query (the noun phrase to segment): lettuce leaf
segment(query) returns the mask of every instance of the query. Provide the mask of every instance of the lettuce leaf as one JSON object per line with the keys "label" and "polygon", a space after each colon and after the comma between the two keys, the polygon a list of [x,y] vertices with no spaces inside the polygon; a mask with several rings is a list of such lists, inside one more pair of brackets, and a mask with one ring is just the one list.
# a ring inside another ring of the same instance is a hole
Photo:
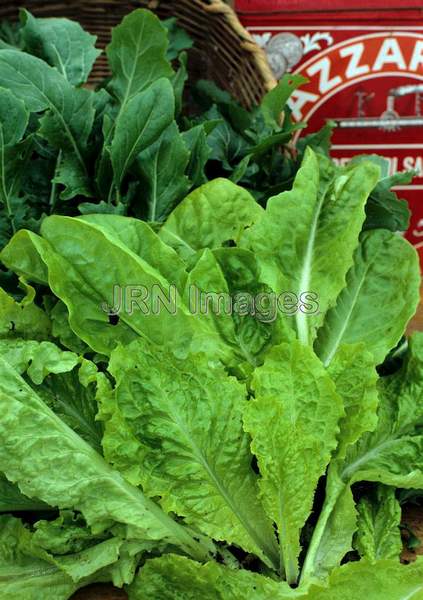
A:
{"label": "lettuce leaf", "polygon": [[423,589],[423,564],[421,559],[411,565],[405,566],[391,560],[381,560],[374,564],[364,561],[349,563],[335,570],[325,587],[313,585],[308,588],[291,589],[287,585],[257,574],[234,570],[215,563],[200,565],[183,557],[170,555],[147,561],[132,585],[128,588],[129,600],[146,600],[155,597],[165,600],[176,600],[182,597],[187,600],[195,600],[200,597],[209,600],[237,600],[244,598],[255,600],[283,600],[292,598],[302,600],[337,600],[344,598],[351,600],[362,600],[366,597],[374,599],[400,600],[417,599]]}
{"label": "lettuce leaf", "polygon": [[[4,359],[0,358],[1,381],[0,386],[0,404],[5,415],[0,424],[0,439],[2,446],[0,469],[10,481],[18,483],[22,492],[29,497],[36,497],[53,506],[80,510],[95,533],[103,531],[115,522],[125,524],[131,536],[142,540],[164,540],[202,558],[207,554],[200,544],[194,540],[186,530],[167,515],[152,501],[145,497],[140,490],[128,484],[119,473],[111,468],[101,456],[56,415],[24,380]],[[46,468],[47,463],[51,465],[51,470]]]}
{"label": "lettuce leaf", "polygon": [[334,178],[326,184],[318,158],[311,149],[307,148],[301,167],[296,176],[292,190],[269,199],[266,209],[259,221],[245,233],[241,240],[242,246],[251,250],[261,259],[263,280],[277,293],[289,290],[299,297],[305,293],[317,293],[319,304],[319,313],[311,316],[298,309],[292,323],[298,337],[303,343],[311,344],[315,337],[317,327],[322,323],[327,310],[335,304],[338,295],[344,286],[347,272],[353,263],[353,255],[365,216],[364,207],[368,196],[380,176],[378,169],[370,163],[362,163],[353,169],[336,171]]}
{"label": "lettuce leaf", "polygon": [[[137,255],[114,235],[88,221],[66,217],[52,216],[43,222],[43,238],[22,229],[1,253],[3,262],[32,281],[48,281],[53,291],[67,306],[69,313],[69,323],[73,331],[96,352],[109,355],[119,342],[126,344],[139,337],[157,343],[166,343],[173,346],[176,354],[186,354],[190,347],[200,350],[212,349],[216,353],[230,360],[232,352],[213,332],[204,321],[191,314],[176,290],[174,308],[160,310],[160,319],[154,311],[155,298],[160,292],[166,298],[170,297],[172,307],[171,283],[158,271]],[[123,306],[116,323],[110,323],[109,314],[115,311],[115,289],[125,290],[142,285],[148,292],[146,310],[136,306],[131,315],[128,306]],[[92,268],[92,261],[96,262],[96,269]]]}
{"label": "lettuce leaf", "polygon": [[35,600],[41,598],[48,600],[68,600],[76,590],[92,582],[103,581],[113,577],[118,586],[128,582],[131,578],[119,579],[116,566],[122,556],[125,560],[125,542],[117,537],[95,543],[95,538],[92,545],[77,552],[64,555],[55,555],[44,549],[36,532],[32,532],[18,519],[8,516],[0,516],[0,593],[4,598],[14,596],[28,600]]}
{"label": "lettuce leaf", "polygon": [[[342,402],[331,379],[312,350],[298,342],[287,345],[276,346],[269,353],[263,365],[255,371],[252,382],[255,398],[246,405],[244,418],[246,430],[252,435],[252,450],[257,457],[261,475],[260,486],[261,496],[267,513],[277,525],[279,538],[281,570],[285,570],[287,581],[291,584],[296,583],[299,571],[298,558],[300,551],[300,532],[311,512],[315,489],[320,478],[324,473],[337,442],[338,422],[343,413]],[[272,423],[272,436],[268,430],[268,423]]]}
{"label": "lettuce leaf", "polygon": [[[150,497],[158,497],[165,510],[184,517],[186,522],[214,539],[237,545],[264,558],[277,566],[278,554],[271,522],[266,516],[258,499],[257,478],[251,468],[251,455],[249,451],[249,439],[242,427],[242,413],[246,406],[245,387],[233,378],[226,375],[222,366],[214,365],[206,356],[196,355],[195,359],[177,360],[169,353],[143,347],[138,341],[125,348],[118,348],[112,355],[109,368],[116,381],[116,407],[122,417],[124,427],[139,441],[140,477],[143,488]],[[120,470],[124,460],[130,467],[134,455],[120,456],[125,446],[107,439],[115,430],[108,431],[106,424],[105,446],[108,460],[113,463],[116,452]]]}
{"label": "lettuce leaf", "polygon": [[423,436],[421,431],[423,392],[422,386],[423,376],[423,334],[419,333],[413,335],[410,341],[410,351],[401,370],[391,376],[380,379],[378,388],[380,400],[377,426],[374,431],[364,434],[356,444],[349,449],[342,470],[342,479],[351,482],[365,480],[378,482],[402,488],[418,488],[423,486],[423,473],[422,452]]}
{"label": "lettuce leaf", "polygon": [[[397,345],[418,304],[420,280],[417,254],[412,246],[396,234],[383,230],[375,230],[363,234],[354,258],[354,264],[347,276],[347,284],[339,296],[335,306],[327,314],[324,325],[319,331],[315,346],[316,351],[325,365],[329,364],[341,344],[352,344],[358,342],[365,342],[367,350],[373,353],[377,363],[382,363],[389,351]],[[402,294],[395,294],[401,288]]]}
{"label": "lettuce leaf", "polygon": [[378,486],[374,493],[360,499],[358,506],[358,527],[354,545],[362,557],[370,561],[388,558],[398,558],[403,548],[400,530],[401,516],[401,507],[395,496],[395,489],[387,486]]}
{"label": "lettuce leaf", "polygon": [[344,565],[333,572],[328,583],[328,587],[320,590],[311,589],[307,597],[311,600],[338,600],[343,597],[349,600],[362,600],[367,597],[372,599],[381,598],[388,600],[405,600],[418,599],[423,589],[423,561],[419,560],[409,566],[401,565],[398,561],[388,560],[380,560],[373,564],[362,560]]}
{"label": "lettuce leaf", "polygon": [[[352,539],[357,526],[353,524],[356,517],[350,489],[354,482],[369,481],[402,488],[418,488],[422,486],[422,478],[423,468],[421,460],[422,437],[421,432],[421,417],[423,353],[423,334],[414,334],[411,339],[409,351],[401,369],[392,375],[378,380],[379,403],[376,424],[372,416],[373,409],[369,407],[358,416],[354,410],[348,410],[346,417],[341,424],[342,430],[348,431],[349,418],[352,418],[352,430],[356,442],[340,448],[340,454],[336,454],[329,467],[326,487],[325,500],[308,549],[302,572],[302,582],[308,582],[314,578],[325,578],[333,567],[338,563],[352,546]],[[326,552],[329,542],[338,547],[339,553]],[[336,519],[340,524],[338,530],[334,530],[333,523]],[[357,424],[361,429],[361,436],[357,436],[358,431]],[[336,536],[330,535],[333,530]]]}
{"label": "lettuce leaf", "polygon": [[196,600],[201,597],[205,600],[238,600],[243,597],[252,600],[263,600],[293,598],[304,598],[303,593],[297,593],[286,585],[252,572],[235,570],[213,563],[207,563],[203,565],[175,555],[170,555],[151,560],[148,560],[133,583],[128,589],[129,600],[146,600],[150,598],[160,598],[160,600],[176,600],[180,598],[187,600]]}
{"label": "lettuce leaf", "polygon": [[50,337],[51,329],[51,323],[49,318],[45,312],[34,303],[35,295],[35,290],[30,286],[26,286],[26,296],[19,302],[15,300],[2,289],[0,287],[0,339],[9,339],[18,337],[23,338],[28,338],[34,340],[43,340]]}
{"label": "lettuce leaf", "polygon": [[232,241],[238,242],[245,227],[251,225],[258,219],[262,212],[261,208],[247,191],[227,180],[217,179],[202,186],[187,196],[171,213],[160,230],[160,236],[164,242],[176,249],[182,258],[186,258],[198,251],[205,248],[213,249],[221,247],[225,243]]}

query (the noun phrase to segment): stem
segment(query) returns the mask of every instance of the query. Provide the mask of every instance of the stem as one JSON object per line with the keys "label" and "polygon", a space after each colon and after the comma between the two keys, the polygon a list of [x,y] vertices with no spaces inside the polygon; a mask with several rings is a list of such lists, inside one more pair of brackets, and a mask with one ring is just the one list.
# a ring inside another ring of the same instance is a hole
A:
{"label": "stem", "polygon": [[337,486],[337,487],[330,496],[330,500],[327,496],[317,523],[313,533],[311,541],[308,548],[301,575],[300,582],[302,584],[314,574],[316,558],[326,527],[333,510],[342,491],[343,486]]}
{"label": "stem", "polygon": [[10,203],[9,193],[7,189],[5,177],[5,162],[4,149],[5,149],[4,140],[3,129],[0,125],[0,137],[1,159],[1,192],[3,197],[3,201],[6,209],[7,214],[11,224],[13,235],[16,231],[16,228],[12,209]]}
{"label": "stem", "polygon": [[282,538],[286,539],[285,535],[281,533],[280,540],[280,571],[281,577],[285,577],[286,580],[289,585],[293,585],[297,583],[298,573],[298,564],[296,558],[291,555],[290,551],[290,547],[289,543],[283,542]]}
{"label": "stem", "polygon": [[288,520],[285,518],[284,503],[280,487],[279,490],[278,502],[279,506],[278,525],[279,547],[279,570],[281,578],[285,578],[290,585],[297,583],[298,571],[298,563],[295,554],[293,557],[292,552],[291,537],[287,524]]}
{"label": "stem", "polygon": [[50,214],[52,214],[54,210],[56,205],[57,193],[57,184],[55,180],[61,162],[62,156],[62,150],[59,150],[57,157],[56,162],[52,184],[49,201],[50,210]]}
{"label": "stem", "polygon": [[107,203],[108,205],[112,205],[112,199],[113,193],[115,189],[115,185],[112,183],[110,187],[108,196]]}

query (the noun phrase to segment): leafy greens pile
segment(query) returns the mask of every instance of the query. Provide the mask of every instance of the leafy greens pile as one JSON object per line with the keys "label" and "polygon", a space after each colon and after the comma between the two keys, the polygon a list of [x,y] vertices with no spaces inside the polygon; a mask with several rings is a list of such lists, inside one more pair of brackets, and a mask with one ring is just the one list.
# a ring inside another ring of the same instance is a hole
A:
{"label": "leafy greens pile", "polygon": [[[144,221],[116,215],[52,216],[42,221],[41,236],[27,230],[18,231],[0,255],[3,263],[19,276],[27,295],[20,303],[2,292],[0,468],[4,474],[3,511],[30,508],[42,516],[30,527],[12,516],[3,516],[1,589],[6,596],[43,597],[66,598],[86,582],[111,580],[117,585],[128,584],[129,598],[340,598],[358,598],[374,589],[374,598],[398,598],[422,588],[422,564],[400,565],[399,505],[393,488],[423,488],[421,423],[423,336],[414,335],[400,370],[380,378],[375,368],[399,341],[418,301],[419,271],[415,251],[404,239],[383,228],[362,232],[367,199],[379,177],[378,167],[368,161],[335,170],[328,160],[308,149],[291,191],[272,197],[263,210],[247,191],[225,179],[211,181],[185,197],[156,232]],[[187,290],[193,284],[199,289],[237,293],[317,291],[320,306],[317,313],[278,314],[268,323],[262,314],[194,314],[188,309]],[[120,312],[113,321],[100,306],[113,306],[113,285],[133,285],[135,281],[150,286],[176,286],[176,313]],[[352,485],[363,481],[376,483],[373,493],[354,499]],[[362,560],[339,565],[353,548]]]}
{"label": "leafy greens pile", "polygon": [[[288,96],[305,80],[296,74],[287,76],[263,98],[261,105],[248,111],[211,82],[201,81],[185,89],[188,78],[186,50],[193,44],[186,33],[177,27],[174,18],[162,23],[148,10],[135,10],[115,30],[106,52],[112,77],[96,90],[84,87],[99,52],[95,47],[96,38],[84,31],[78,23],[63,18],[36,18],[23,9],[19,28],[4,23],[0,35],[0,247],[4,246],[15,231],[24,227],[38,232],[43,217],[52,214],[74,215],[100,212],[133,216],[161,222],[188,192],[209,180],[222,176],[242,185],[263,205],[271,196],[291,188],[306,147],[328,155],[332,128],[330,123],[319,132],[302,138],[296,150],[288,145],[300,124],[293,124],[287,104]],[[408,211],[404,202],[399,202],[389,187],[409,180],[408,173],[391,178],[383,174],[383,179],[372,194],[367,207],[367,228],[382,227],[404,231],[408,223]],[[192,104],[197,104],[197,111],[192,115]]]}
{"label": "leafy greens pile", "polygon": [[[299,80],[289,76],[249,114],[208,83],[197,87],[207,113],[189,119],[180,113],[186,59],[175,73],[169,63],[188,42],[179,36],[167,49],[167,30],[147,11],[134,11],[115,31],[107,53],[113,74],[106,86],[94,92],[80,87],[97,55],[91,37],[70,21],[36,19],[23,12],[20,49],[2,46],[0,53],[3,236],[2,265],[19,280],[20,293],[0,292],[0,595],[25,600],[65,600],[87,583],[108,581],[127,590],[130,600],[173,599],[269,600],[286,598],[347,600],[418,598],[423,591],[423,562],[401,566],[400,508],[396,490],[423,489],[423,335],[415,333],[389,375],[380,366],[400,341],[419,300],[419,266],[414,248],[394,232],[407,216],[389,190],[395,180],[381,173],[376,156],[339,168],[326,156],[330,127],[301,141],[297,155],[289,158],[278,149],[293,134],[288,112],[280,126],[280,109]],[[115,292],[138,285],[175,291],[175,311],[117,310]],[[191,311],[191,288],[238,298],[268,298],[249,311]],[[231,178],[211,178],[216,165]],[[142,51],[133,48],[143,26]],[[266,188],[266,174],[279,179]],[[233,127],[244,122],[242,134]]]}
{"label": "leafy greens pile", "polygon": [[[221,109],[215,104],[205,112],[189,118],[185,115],[183,95],[187,77],[187,56],[185,51],[192,43],[186,34],[177,29],[172,19],[163,24],[150,11],[138,10],[128,15],[115,30],[106,52],[112,77],[96,91],[83,87],[100,52],[94,46],[96,38],[84,31],[78,23],[59,18],[36,18],[24,9],[21,13],[21,26],[8,42],[0,41],[0,150],[1,154],[0,219],[0,246],[4,245],[14,232],[23,227],[38,231],[42,217],[53,213],[72,215],[96,212],[131,215],[161,222],[190,190],[223,173],[237,179],[268,176],[258,166],[264,162],[284,171],[279,178],[289,185],[296,165],[279,151],[280,145],[290,140],[295,129],[289,119],[280,126],[279,115],[290,94],[303,80],[298,77],[287,78],[263,99],[262,106],[248,112],[210,84],[204,83],[208,90],[208,107],[211,93],[217,94]],[[224,118],[223,101],[230,104],[231,122]]]}

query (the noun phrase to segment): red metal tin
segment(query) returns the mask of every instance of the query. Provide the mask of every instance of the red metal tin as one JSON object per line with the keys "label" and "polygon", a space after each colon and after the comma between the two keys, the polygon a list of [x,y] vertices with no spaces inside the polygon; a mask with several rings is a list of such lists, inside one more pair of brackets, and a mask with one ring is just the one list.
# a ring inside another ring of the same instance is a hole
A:
{"label": "red metal tin", "polygon": [[405,236],[419,249],[423,265],[423,1],[361,0],[321,0],[317,3],[309,0],[236,0],[235,6],[242,22],[268,53],[275,68],[303,74],[310,81],[294,93],[291,102],[294,118],[307,121],[309,125],[306,132],[317,130],[329,119],[336,119],[340,126],[336,128],[333,138],[333,157],[343,163],[355,154],[376,153],[389,158],[391,172],[415,169],[419,172],[410,185],[395,188],[399,196],[407,199],[412,212],[411,225]]}

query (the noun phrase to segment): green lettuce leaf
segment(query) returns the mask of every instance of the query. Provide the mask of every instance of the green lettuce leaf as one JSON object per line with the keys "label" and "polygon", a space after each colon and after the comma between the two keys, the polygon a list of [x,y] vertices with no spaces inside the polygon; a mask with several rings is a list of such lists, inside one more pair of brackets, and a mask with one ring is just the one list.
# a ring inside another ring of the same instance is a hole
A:
{"label": "green lettuce leaf", "polygon": [[[324,578],[350,548],[355,528],[353,524],[355,509],[353,503],[345,504],[344,527],[340,518],[340,527],[334,531],[336,537],[331,540],[331,524],[337,517],[340,502],[350,496],[349,488],[353,482],[371,481],[401,488],[419,488],[422,484],[422,466],[421,403],[423,397],[421,387],[423,364],[423,334],[414,334],[410,342],[410,350],[402,368],[393,375],[379,379],[378,384],[379,403],[376,424],[374,420],[375,403],[359,410],[359,404],[354,408],[347,396],[346,415],[341,422],[340,439],[346,438],[350,445],[341,444],[329,468],[324,503],[308,549],[302,573],[302,582],[308,582],[312,577]],[[373,397],[372,387],[363,395],[366,388],[373,380],[372,371],[368,370],[368,385],[364,378],[356,388],[357,396],[365,402]],[[336,543],[336,539],[344,540],[338,555],[330,555],[325,559],[324,547],[331,543]]]}
{"label": "green lettuce leaf", "polygon": [[382,559],[398,559],[402,551],[403,547],[400,530],[401,516],[401,507],[395,496],[395,489],[387,486],[378,486],[373,494],[361,498],[358,504],[358,528],[355,540],[355,547],[363,558],[373,562]]}
{"label": "green lettuce leaf", "polygon": [[[207,349],[228,360],[232,353],[204,322],[191,314],[169,282],[160,273],[107,231],[89,222],[67,217],[52,216],[44,220],[42,231],[45,239],[25,231],[20,231],[4,250],[1,255],[3,262],[32,281],[47,278],[53,292],[67,305],[70,325],[73,331],[96,352],[108,355],[119,342],[126,344],[139,337],[161,344],[171,344],[177,354],[186,354],[191,346],[197,349]],[[130,298],[136,303],[140,285],[147,291],[146,303],[128,305],[126,296],[135,286],[137,293]],[[111,312],[118,317],[115,322],[108,319]],[[119,293],[118,306],[114,302],[117,288]],[[124,302],[120,302],[122,289],[125,291]],[[161,313],[158,319],[157,310]]]}
{"label": "green lettuce leaf", "polygon": [[367,597],[373,600],[419,600],[423,588],[423,565],[420,559],[411,565],[405,566],[394,560],[381,560],[373,564],[365,561],[353,562],[336,569],[324,586],[316,585],[291,589],[285,584],[251,572],[232,569],[213,563],[202,565],[188,559],[174,555],[169,555],[152,560],[148,560],[133,583],[128,589],[129,600],[148,600],[153,597],[162,600],[196,600],[201,597],[207,600],[237,600],[244,598],[255,600],[283,600],[292,598],[302,600],[362,600]]}
{"label": "green lettuce leaf", "polygon": [[[134,574],[127,571],[128,576],[123,581],[117,571],[117,565],[122,561],[127,561],[128,544],[118,538],[112,538],[96,543],[93,537],[92,545],[75,553],[63,555],[53,555],[40,544],[40,536],[24,526],[20,520],[4,515],[0,519],[0,593],[4,598],[13,596],[27,600],[35,600],[41,598],[48,600],[68,600],[76,590],[92,582],[113,580],[120,585],[131,582]],[[51,526],[50,533],[54,535]]]}
{"label": "green lettuce leaf", "polygon": [[201,318],[208,322],[211,328],[216,329],[217,335],[238,350],[234,322],[232,316],[233,311],[228,284],[217,260],[212,251],[206,248],[199,253],[198,260],[188,274],[183,294],[184,303],[196,314],[202,315]]}
{"label": "green lettuce leaf", "polygon": [[60,556],[79,552],[94,545],[99,541],[107,539],[108,533],[102,533],[95,536],[88,527],[81,515],[72,511],[62,511],[59,517],[53,520],[40,520],[35,523],[32,538],[33,543],[51,554]]}
{"label": "green lettuce leaf", "polygon": [[[368,351],[373,354],[377,363],[381,363],[391,349],[396,346],[404,332],[408,322],[415,312],[419,299],[420,273],[416,251],[409,243],[397,235],[384,230],[367,231],[362,237],[354,259],[354,264],[347,276],[347,285],[341,293],[335,306],[328,312],[323,326],[318,333],[315,350],[325,365],[329,364],[341,344],[353,344],[357,342],[364,342]],[[401,288],[402,294],[396,294]]]}
{"label": "green lettuce leaf", "polygon": [[[372,163],[364,163],[348,171],[337,170],[335,176],[328,184],[324,180],[323,174],[319,172],[319,160],[311,149],[307,148],[301,167],[296,176],[292,190],[269,199],[266,210],[261,219],[246,232],[242,240],[242,246],[252,250],[262,260],[262,279],[277,293],[288,290],[299,296],[309,292],[318,296],[319,313],[311,316],[299,309],[292,321],[300,341],[309,344],[314,340],[316,328],[321,324],[328,309],[335,304],[338,295],[344,286],[346,274],[353,261],[353,255],[364,219],[364,207],[368,196],[378,179],[378,170]],[[295,244],[292,236],[295,230]]]}
{"label": "green lettuce leaf", "polygon": [[[180,362],[167,353],[145,348],[138,342],[124,348],[118,348],[112,355],[109,369],[116,380],[116,406],[124,420],[125,426],[138,441],[143,451],[140,473],[143,488],[150,497],[160,497],[162,506],[167,510],[184,517],[187,523],[198,528],[212,538],[234,544],[277,564],[278,554],[271,523],[266,517],[258,499],[257,479],[251,468],[251,455],[249,451],[249,440],[242,427],[242,413],[246,405],[245,388],[234,378],[227,376],[223,368],[214,364],[205,356],[198,355]],[[118,452],[125,447],[118,444],[114,447]],[[128,456],[126,460],[129,465],[134,457]],[[108,455],[108,459],[113,463],[113,455]]]}
{"label": "green lettuce leaf", "polygon": [[36,497],[51,505],[64,509],[75,509],[82,513],[94,534],[100,533],[115,523],[126,525],[128,536],[142,541],[165,541],[178,547],[201,560],[207,555],[207,550],[192,538],[185,528],[166,515],[153,501],[146,498],[140,490],[126,482],[120,474],[109,466],[102,457],[55,414],[46,405],[35,392],[9,364],[0,358],[1,381],[0,386],[0,441],[2,448],[0,459],[0,468],[9,480],[18,484],[21,491],[29,497]]}
{"label": "green lettuce leaf", "polygon": [[137,219],[115,215],[105,215],[94,214],[80,217],[80,219],[97,226],[116,238],[139,257],[156,269],[170,282],[174,283],[182,293],[187,277],[187,265],[179,256],[173,248],[164,243],[161,239],[153,230],[147,222]]}
{"label": "green lettuce leaf", "polygon": [[[232,299],[232,316],[235,329],[235,339],[241,353],[249,364],[255,367],[261,364],[262,358],[271,345],[287,338],[288,332],[283,319],[279,317],[275,301],[271,299],[271,290],[260,281],[260,270],[258,261],[253,253],[245,249],[234,247],[224,247],[213,251],[225,278],[227,287]],[[247,304],[247,299],[253,299],[254,306],[243,307],[243,303]]]}
{"label": "green lettuce leaf", "polygon": [[173,211],[169,216],[160,231],[160,237],[169,245],[176,249],[183,258],[188,257],[197,251],[206,248],[212,249],[221,247],[226,242],[239,240],[244,228],[255,222],[263,211],[247,191],[227,180],[221,179],[216,179],[191,192]]}
{"label": "green lettuce leaf", "polygon": [[11,597],[21,598],[27,600],[38,600],[42,597],[46,600],[68,600],[79,587],[73,580],[56,566],[28,553],[28,539],[30,535],[19,520],[12,517],[0,516],[0,593],[4,598]]}
{"label": "green lettuce leaf", "polygon": [[306,598],[303,594],[290,589],[287,585],[252,572],[233,569],[211,562],[203,565],[176,555],[167,555],[159,558],[147,561],[133,583],[128,589],[129,600],[147,600],[151,598],[160,598],[160,600],[197,600],[201,598],[205,600],[239,600],[243,598],[250,600],[283,600],[289,598]]}
{"label": "green lettuce leaf", "polygon": [[78,356],[73,353],[67,351],[63,351],[54,344],[46,341],[42,342],[16,339],[17,340],[0,340],[0,356],[20,374],[27,372],[31,380],[37,385],[41,384],[47,375],[51,373],[66,373],[72,370],[79,362]]}
{"label": "green lettuce leaf", "polygon": [[143,552],[151,550],[151,545],[144,542],[131,541],[127,542],[120,538],[111,536],[110,532],[94,535],[86,525],[80,514],[69,511],[62,511],[59,517],[52,521],[37,521],[34,525],[34,529],[29,540],[31,552],[60,568],[76,582],[83,581],[84,585],[90,580],[105,581],[111,581],[116,586],[121,587],[132,582],[136,568]]}
{"label": "green lettuce leaf", "polygon": [[423,378],[423,334],[418,333],[411,337],[409,353],[401,369],[393,375],[380,379],[378,387],[380,399],[377,427],[374,431],[364,434],[354,447],[350,448],[342,469],[342,479],[350,482],[365,480],[378,482],[402,488],[420,488],[423,484],[423,475],[422,452],[423,436],[421,431],[422,423],[422,416],[423,389],[421,385]]}
{"label": "green lettuce leaf", "polygon": [[51,331],[52,337],[59,341],[62,346],[75,353],[81,355],[85,354],[89,349],[87,345],[71,330],[69,323],[69,315],[65,304],[59,300],[54,303],[54,297],[52,299],[54,306],[47,308],[48,313],[51,320]]}
{"label": "green lettuce leaf", "polygon": [[345,412],[339,422],[338,444],[328,471],[325,490],[325,499],[308,548],[302,571],[302,582],[307,581],[312,577],[323,579],[336,567],[353,547],[353,537],[357,528],[357,516],[355,504],[350,486],[344,484],[340,477],[338,470],[342,468],[342,463],[349,448],[358,441],[365,432],[373,431],[376,427],[378,402],[377,385],[378,379],[372,355],[365,351],[365,344],[348,345],[341,346],[327,370],[330,375],[342,400]]}
{"label": "green lettuce leaf", "polygon": [[50,319],[44,311],[34,303],[35,293],[34,289],[26,285],[26,296],[19,302],[16,301],[3,290],[0,287],[0,339],[18,337],[43,340],[50,337],[51,325]]}
{"label": "green lettuce leaf", "polygon": [[364,600],[362,598],[390,600],[418,600],[421,596],[423,589],[423,561],[419,560],[409,566],[401,565],[398,561],[388,560],[380,560],[373,564],[365,561],[353,562],[344,565],[333,572],[326,587],[321,589],[311,588],[306,598],[312,600],[339,600],[343,598],[350,600]]}
{"label": "green lettuce leaf", "polygon": [[[343,413],[342,401],[336,392],[335,386],[313,351],[299,342],[274,347],[268,354],[263,366],[256,369],[252,382],[255,398],[246,405],[244,420],[246,430],[252,435],[252,449],[257,458],[261,475],[260,486],[262,500],[267,513],[277,525],[281,551],[280,562],[289,583],[296,583],[299,574],[298,558],[300,551],[300,532],[311,512],[315,489],[337,444],[338,422]],[[272,435],[269,435],[269,423],[272,427]]]}
{"label": "green lettuce leaf", "polygon": [[375,361],[372,355],[366,350],[366,346],[362,342],[352,345],[344,345],[340,347],[328,368],[328,372],[335,384],[337,392],[341,397],[343,403],[345,414],[341,419],[339,423],[340,428],[336,453],[337,459],[344,458],[348,447],[357,442],[364,433],[374,430],[377,424],[377,410],[379,401],[377,389],[378,378]]}
{"label": "green lettuce leaf", "polygon": [[101,379],[104,375],[96,373],[91,379],[84,380],[87,369],[93,369],[97,370],[94,364],[84,360],[78,369],[73,369],[59,375],[48,376],[41,385],[37,387],[37,392],[46,404],[66,423],[96,450],[102,454],[102,441],[103,429],[101,423],[96,420],[98,409],[96,399],[97,385],[103,385],[95,379]]}
{"label": "green lettuce leaf", "polygon": [[311,538],[301,572],[301,584],[307,586],[313,581],[325,581],[330,574],[342,561],[348,553],[353,550],[353,538],[357,528],[357,515],[356,506],[350,486],[346,486],[340,480],[336,469],[329,467],[325,490],[325,500]]}

